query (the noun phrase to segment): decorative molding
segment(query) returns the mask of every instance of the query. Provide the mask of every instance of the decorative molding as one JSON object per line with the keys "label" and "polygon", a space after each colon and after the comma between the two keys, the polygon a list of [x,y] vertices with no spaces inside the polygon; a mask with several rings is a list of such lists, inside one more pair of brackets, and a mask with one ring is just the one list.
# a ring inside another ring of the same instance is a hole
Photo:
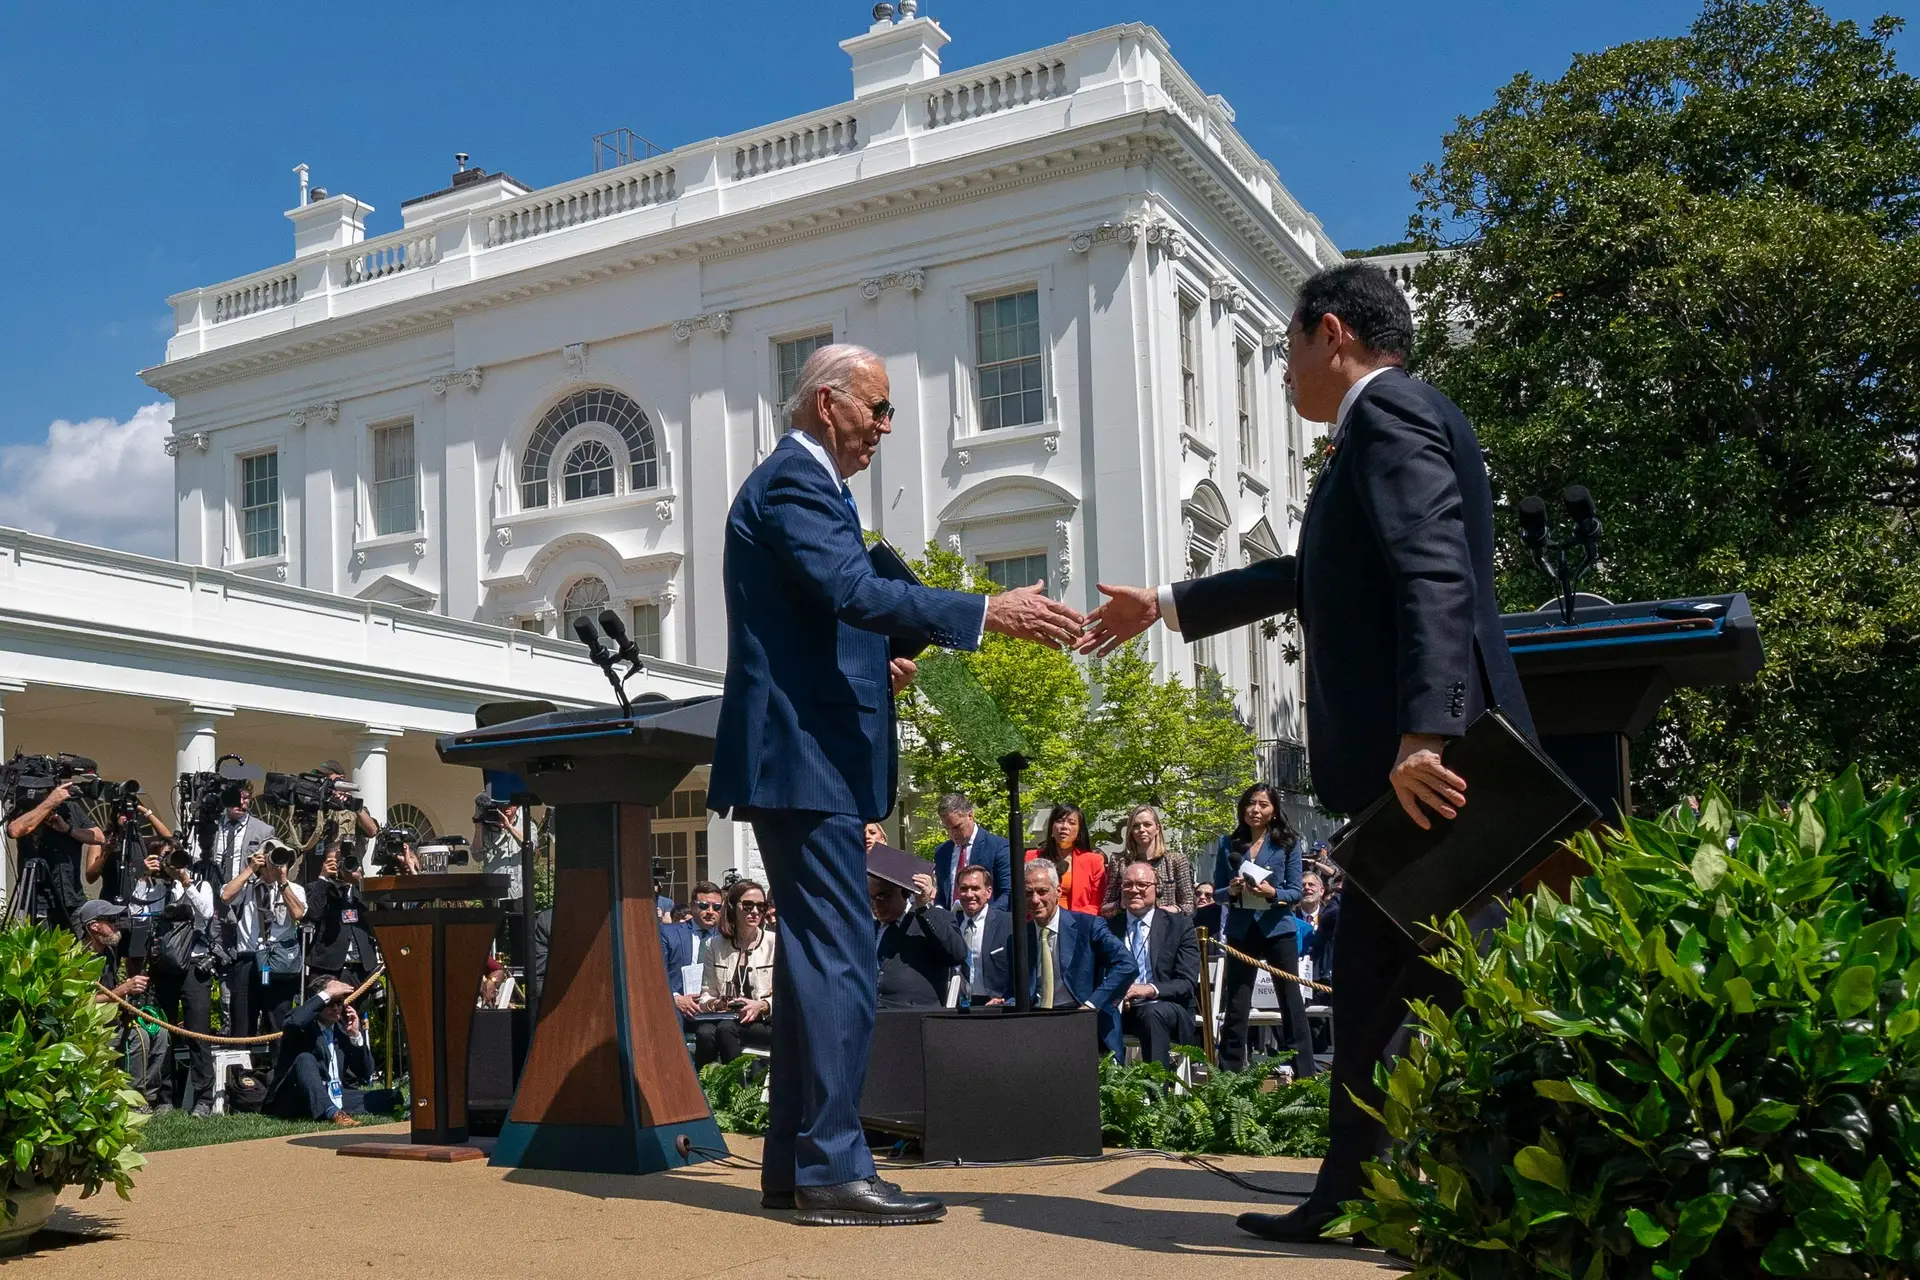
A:
{"label": "decorative molding", "polygon": [[967,449],[960,449],[955,454],[955,458],[959,465],[963,468],[970,466],[972,459],[971,451]]}
{"label": "decorative molding", "polygon": [[1056,431],[1045,435],[1042,440],[1042,448],[1050,455],[1056,455],[1060,447],[1060,433]]}
{"label": "decorative molding", "polygon": [[673,581],[669,580],[661,588],[656,597],[657,601],[663,612],[671,609],[676,602],[678,597],[677,589]]}
{"label": "decorative molding", "polygon": [[171,457],[177,457],[183,447],[190,447],[199,452],[206,453],[210,443],[210,434],[205,431],[195,431],[176,435],[170,435],[163,442],[164,452]]}
{"label": "decorative molding", "polygon": [[947,535],[946,544],[949,550],[955,554],[960,554],[962,543],[961,536],[957,533]]}
{"label": "decorative molding", "polygon": [[664,523],[669,523],[673,520],[674,510],[674,498],[666,497],[657,501],[654,505],[654,511],[657,519]]}
{"label": "decorative molding", "polygon": [[673,331],[676,340],[683,342],[689,341],[695,332],[704,330],[723,335],[731,331],[732,324],[731,311],[719,310],[675,321]]}
{"label": "decorative molding", "polygon": [[1192,246],[1185,232],[1164,215],[1157,212],[1144,218],[1143,228],[1146,241],[1150,245],[1157,245],[1166,256],[1175,259],[1185,258]]}
{"label": "decorative molding", "polygon": [[292,425],[296,427],[304,427],[309,421],[320,419],[329,424],[337,423],[340,413],[340,407],[337,399],[309,404],[295,409],[289,414]]}
{"label": "decorative molding", "polygon": [[1286,330],[1284,326],[1278,325],[1269,325],[1264,327],[1261,336],[1262,347],[1268,349],[1284,350],[1286,339]]}
{"label": "decorative molding", "polygon": [[364,567],[368,558],[368,553],[364,550],[359,550],[354,553],[353,558],[353,562],[356,568]]}
{"label": "decorative molding", "polygon": [[274,576],[276,580],[283,582],[288,581],[288,567],[284,564],[275,565],[274,572]]}
{"label": "decorative molding", "polygon": [[510,548],[513,544],[513,529],[509,526],[502,526],[495,531],[495,539],[500,548]]}
{"label": "decorative molding", "polygon": [[469,368],[433,376],[429,381],[430,394],[443,397],[452,386],[463,385],[475,391],[479,390],[482,384],[483,370],[480,366],[474,366]]}
{"label": "decorative molding", "polygon": [[587,375],[587,351],[586,344],[582,342],[567,344],[563,347],[562,352],[568,378],[576,380],[584,380]]}
{"label": "decorative molding", "polygon": [[1095,245],[1105,243],[1123,243],[1130,246],[1136,242],[1148,224],[1144,214],[1130,214],[1118,221],[1104,221],[1091,228],[1076,232],[1069,238],[1069,246],[1072,252],[1085,254]]}
{"label": "decorative molding", "polygon": [[1070,522],[1064,518],[1055,522],[1055,531],[1060,543],[1060,548],[1057,558],[1059,583],[1063,587],[1071,583],[1072,573],[1071,532]]}
{"label": "decorative molding", "polygon": [[860,293],[865,299],[875,300],[883,290],[899,287],[915,292],[921,291],[924,285],[925,272],[923,268],[916,267],[902,270],[891,271],[879,276],[869,277],[860,282]]}
{"label": "decorative molding", "polygon": [[1229,312],[1238,313],[1248,306],[1249,298],[1246,290],[1239,282],[1229,275],[1214,276],[1210,283],[1210,296],[1212,300],[1221,304]]}
{"label": "decorative molding", "polygon": [[411,551],[413,559],[419,559],[425,556],[428,546],[427,542],[424,538],[414,541],[411,545]]}

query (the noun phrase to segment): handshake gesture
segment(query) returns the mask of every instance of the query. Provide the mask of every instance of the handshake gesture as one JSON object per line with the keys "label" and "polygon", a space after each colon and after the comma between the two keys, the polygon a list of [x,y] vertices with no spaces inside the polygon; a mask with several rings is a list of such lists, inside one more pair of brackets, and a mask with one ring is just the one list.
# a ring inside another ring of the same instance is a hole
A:
{"label": "handshake gesture", "polygon": [[984,629],[1019,639],[1025,639],[1053,647],[1072,648],[1080,643],[1085,620],[1078,611],[1045,595],[1045,583],[1043,579],[1030,586],[1013,589],[988,598]]}

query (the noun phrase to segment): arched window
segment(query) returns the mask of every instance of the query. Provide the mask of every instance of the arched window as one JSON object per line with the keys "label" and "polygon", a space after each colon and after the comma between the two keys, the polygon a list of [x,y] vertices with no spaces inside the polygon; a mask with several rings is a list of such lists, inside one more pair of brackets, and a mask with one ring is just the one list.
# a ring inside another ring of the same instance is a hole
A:
{"label": "arched window", "polygon": [[[630,492],[657,488],[660,482],[660,464],[654,428],[642,409],[629,397],[612,389],[598,388],[573,393],[550,409],[531,434],[520,465],[521,505],[524,510],[551,505],[554,453],[561,440],[575,427],[586,424],[601,424],[618,434],[626,449]],[[608,484],[605,493],[615,492],[611,480],[615,461],[611,452],[601,445],[601,453],[607,458]],[[577,449],[569,454],[569,463],[578,453]]]}
{"label": "arched window", "polygon": [[413,827],[418,833],[423,843],[430,842],[436,838],[437,834],[433,823],[424,810],[410,803],[400,802],[390,806],[388,821],[390,825],[403,825]]}
{"label": "arched window", "polygon": [[611,495],[615,492],[614,462],[610,450],[598,440],[589,440],[576,446],[570,451],[562,468],[564,500],[570,502]]}
{"label": "arched window", "polygon": [[588,577],[580,580],[568,588],[561,601],[561,621],[559,636],[564,640],[574,637],[573,623],[578,618],[597,619],[599,612],[610,604],[610,592],[606,584],[597,577]]}

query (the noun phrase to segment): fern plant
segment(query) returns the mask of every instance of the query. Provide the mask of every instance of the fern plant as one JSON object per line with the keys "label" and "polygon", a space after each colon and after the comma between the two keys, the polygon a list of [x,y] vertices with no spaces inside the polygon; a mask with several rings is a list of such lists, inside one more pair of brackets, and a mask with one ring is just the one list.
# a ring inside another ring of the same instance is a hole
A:
{"label": "fern plant", "polygon": [[[1276,1059],[1258,1060],[1242,1072],[1214,1071],[1189,1089],[1182,1090],[1174,1073],[1155,1062],[1122,1066],[1109,1057],[1101,1059],[1100,1092],[1104,1142],[1110,1145],[1206,1154],[1319,1157],[1327,1151],[1329,1085],[1326,1073],[1284,1084],[1269,1075]],[[1176,1045],[1174,1051],[1198,1063],[1202,1056],[1197,1048]]]}

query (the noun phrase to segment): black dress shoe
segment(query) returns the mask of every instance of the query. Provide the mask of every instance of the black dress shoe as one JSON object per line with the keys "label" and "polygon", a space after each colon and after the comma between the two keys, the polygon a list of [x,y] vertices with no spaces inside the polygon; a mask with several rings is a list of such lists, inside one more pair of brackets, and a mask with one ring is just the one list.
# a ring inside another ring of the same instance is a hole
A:
{"label": "black dress shoe", "polygon": [[795,1207],[795,1198],[793,1190],[779,1191],[768,1190],[763,1191],[761,1203],[763,1209],[792,1211]]}
{"label": "black dress shoe", "polygon": [[1280,1243],[1349,1246],[1356,1243],[1353,1237],[1322,1237],[1321,1232],[1338,1214],[1304,1204],[1284,1214],[1250,1212],[1239,1215],[1235,1223],[1241,1230],[1260,1238]]}
{"label": "black dress shoe", "polygon": [[800,1187],[795,1190],[796,1223],[804,1225],[843,1226],[906,1225],[936,1222],[945,1215],[945,1205],[937,1198],[908,1195],[892,1184],[875,1176],[831,1186]]}

